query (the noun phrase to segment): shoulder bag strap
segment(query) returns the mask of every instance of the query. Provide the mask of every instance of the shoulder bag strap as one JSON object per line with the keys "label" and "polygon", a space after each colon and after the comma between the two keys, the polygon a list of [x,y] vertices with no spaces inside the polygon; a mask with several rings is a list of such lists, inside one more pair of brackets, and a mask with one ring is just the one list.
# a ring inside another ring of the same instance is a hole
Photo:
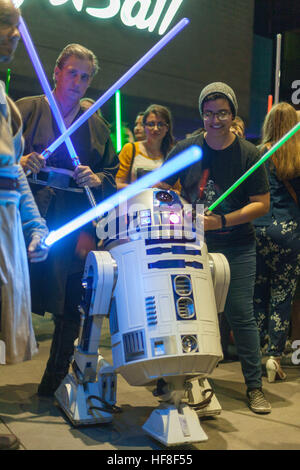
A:
{"label": "shoulder bag strap", "polygon": [[129,169],[127,183],[130,184],[131,182],[131,174],[133,163],[135,156],[136,151],[135,144],[136,143],[132,143],[132,155]]}

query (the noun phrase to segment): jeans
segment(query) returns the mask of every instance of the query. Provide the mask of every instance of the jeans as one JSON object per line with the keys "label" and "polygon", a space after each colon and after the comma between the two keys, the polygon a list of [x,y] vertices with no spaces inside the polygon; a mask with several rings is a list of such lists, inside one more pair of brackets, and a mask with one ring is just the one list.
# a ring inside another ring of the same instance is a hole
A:
{"label": "jeans", "polygon": [[230,266],[231,277],[229,289],[225,306],[224,313],[232,330],[244,377],[248,389],[260,388],[262,384],[261,377],[262,373],[259,334],[253,311],[253,300],[256,269],[256,249],[255,242],[245,245],[238,245],[212,249],[208,246],[210,252],[218,252],[224,254],[228,261]]}

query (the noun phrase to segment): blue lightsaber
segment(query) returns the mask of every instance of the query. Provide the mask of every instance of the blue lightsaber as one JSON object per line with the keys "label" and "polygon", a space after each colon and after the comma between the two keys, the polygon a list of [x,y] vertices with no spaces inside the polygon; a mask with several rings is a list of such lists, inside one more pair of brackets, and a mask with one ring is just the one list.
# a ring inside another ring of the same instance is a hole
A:
{"label": "blue lightsaber", "polygon": [[164,180],[170,176],[178,172],[184,168],[196,162],[202,158],[202,151],[200,147],[194,145],[185,150],[157,169],[147,174],[130,185],[110,197],[96,206],[56,230],[52,231],[45,239],[44,244],[49,247],[59,240],[93,220],[101,216],[115,207],[125,202],[147,188],[153,186],[160,181]]}
{"label": "blue lightsaber", "polygon": [[60,145],[74,132],[94,113],[125,84],[148,62],[165,46],[185,27],[189,24],[189,19],[184,18],[176,25],[157,43],[113,85],[81,116],[59,137],[45,150],[41,153],[44,158],[48,158],[57,148]]}
{"label": "blue lightsaber", "polygon": [[[58,126],[61,132],[64,133],[66,131],[66,127],[64,121],[62,117],[56,101],[54,97],[43,68],[26,25],[22,17],[20,17],[19,30],[28,53],[40,82],[43,90],[47,98],[52,112]],[[74,167],[76,168],[80,163],[79,159],[77,155],[74,147],[70,138],[68,136],[65,141],[68,150]],[[93,194],[91,190],[88,186],[83,186],[86,192],[91,205],[94,207],[96,206],[96,202],[94,198]]]}

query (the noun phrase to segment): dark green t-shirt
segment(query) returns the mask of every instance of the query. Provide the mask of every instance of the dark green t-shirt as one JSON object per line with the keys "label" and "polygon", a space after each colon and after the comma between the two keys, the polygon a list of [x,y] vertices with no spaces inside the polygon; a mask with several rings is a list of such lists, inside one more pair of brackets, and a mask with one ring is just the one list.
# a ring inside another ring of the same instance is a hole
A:
{"label": "dark green t-shirt", "polygon": [[[199,145],[203,151],[203,156],[201,161],[185,169],[175,176],[169,178],[164,182],[173,185],[179,175],[182,188],[182,196],[189,202],[195,204],[203,204],[207,208],[214,202],[251,167],[259,160],[259,153],[256,147],[242,138],[236,137],[233,143],[224,150],[215,150],[209,147],[202,135],[185,140],[177,144],[168,156],[167,161],[191,145]],[[266,171],[263,164],[212,211],[217,214],[226,214],[239,209],[250,203],[249,197],[269,192],[269,186]],[[205,232],[205,237],[210,249],[225,246],[232,243],[247,244],[254,240],[254,230],[251,223],[246,223],[218,230]]]}

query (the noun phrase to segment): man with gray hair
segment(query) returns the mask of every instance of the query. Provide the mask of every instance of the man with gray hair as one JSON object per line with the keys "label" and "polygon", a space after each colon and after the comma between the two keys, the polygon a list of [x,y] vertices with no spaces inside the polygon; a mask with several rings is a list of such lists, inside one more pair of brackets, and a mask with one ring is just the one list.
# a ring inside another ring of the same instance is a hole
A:
{"label": "man with gray hair", "polygon": [[[97,203],[111,195],[116,190],[115,177],[118,166],[118,159],[109,136],[110,131],[104,119],[96,112],[71,137],[81,164],[75,170],[64,143],[46,160],[41,154],[60,134],[52,115],[48,101],[45,95],[20,99],[17,103],[24,122],[25,151],[20,163],[26,171],[30,170],[33,174],[29,179],[36,202],[50,229],[54,230],[90,208],[83,186],[88,186],[92,190]],[[55,326],[49,359],[42,379],[38,389],[38,396],[53,397],[55,391],[68,372],[70,361],[74,348],[74,341],[79,334],[80,316],[78,308],[83,296],[82,278],[87,252],[96,248],[95,227],[91,224],[82,230],[78,230],[53,246],[46,262],[31,269],[32,312],[42,315],[46,312],[53,313]],[[68,44],[59,55],[54,70],[54,95],[67,128],[86,110],[81,102],[98,69],[98,62],[93,52],[78,44]]]}
{"label": "man with gray hair", "polygon": [[[37,348],[31,318],[31,309],[29,275],[27,257],[33,262],[44,260],[47,255],[47,249],[42,247],[41,240],[48,232],[46,225],[39,213],[23,171],[19,163],[19,159],[22,154],[22,122],[20,114],[14,103],[6,96],[4,83],[0,81],[0,240],[0,315],[1,323],[0,337],[2,350],[5,354],[6,362],[10,364],[30,359],[37,352]],[[0,62],[9,62],[12,58],[20,37],[18,26],[20,13],[10,0],[0,0]],[[19,443],[15,436],[0,434],[0,450],[17,448]]]}

